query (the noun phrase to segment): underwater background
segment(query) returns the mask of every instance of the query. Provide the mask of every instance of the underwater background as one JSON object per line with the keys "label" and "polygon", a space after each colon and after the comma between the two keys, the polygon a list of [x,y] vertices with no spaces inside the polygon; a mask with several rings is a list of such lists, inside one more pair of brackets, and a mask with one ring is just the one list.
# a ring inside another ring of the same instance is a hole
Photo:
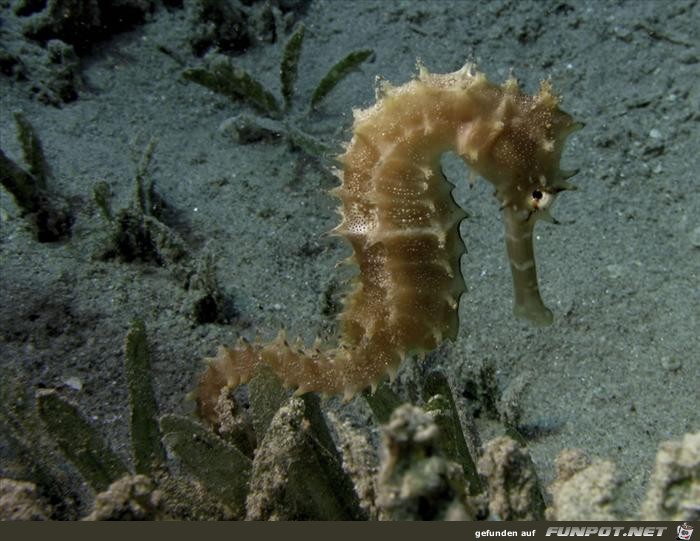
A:
{"label": "underwater background", "polygon": [[[700,78],[700,5],[695,1],[298,1],[122,0],[113,2],[0,0],[0,146],[4,156],[0,203],[0,477],[37,482],[40,500],[46,502],[36,468],[58,480],[65,492],[53,496],[45,516],[72,519],[90,512],[95,492],[48,431],[35,395],[57,397],[74,406],[128,470],[132,471],[129,382],[124,367],[124,340],[135,318],[144,321],[149,346],[151,383],[159,413],[191,417],[194,405],[186,399],[203,367],[201,360],[240,337],[272,339],[281,328],[307,342],[333,334],[348,271],[335,266],[351,252],[341,240],[322,236],[337,224],[332,158],[351,137],[352,110],[374,104],[376,77],[400,85],[415,76],[417,58],[433,73],[454,71],[470,60],[496,84],[513,74],[530,95],[548,77],[565,110],[586,126],[566,143],[562,167],[581,170],[573,180],[579,190],[562,194],[553,213],[562,225],[538,224],[535,244],[543,299],[556,315],[553,326],[535,329],[512,316],[512,290],[498,203],[483,180],[470,189],[467,168],[453,155],[442,159],[446,178],[455,184],[454,199],[468,214],[460,229],[467,251],[461,264],[468,291],[461,299],[459,336],[421,359],[411,356],[390,389],[405,402],[421,403],[421,382],[437,371],[449,381],[472,450],[511,429],[525,442],[542,488],[556,479],[555,458],[564,449],[579,448],[593,460],[612,460],[619,481],[613,505],[617,516],[637,516],[660,443],[700,430]],[[345,404],[334,398],[320,402],[336,439],[341,424],[367,443],[368,462],[381,461],[381,429],[361,396]],[[296,81],[280,83],[280,65],[292,41],[299,55]],[[237,85],[226,86],[210,75],[222,66],[238,69]],[[230,518],[238,513],[216,507],[185,518]],[[344,58],[336,77],[319,93],[319,81]],[[12,180],[29,176],[40,185],[11,190]],[[236,400],[245,407],[249,398],[243,389]]]}

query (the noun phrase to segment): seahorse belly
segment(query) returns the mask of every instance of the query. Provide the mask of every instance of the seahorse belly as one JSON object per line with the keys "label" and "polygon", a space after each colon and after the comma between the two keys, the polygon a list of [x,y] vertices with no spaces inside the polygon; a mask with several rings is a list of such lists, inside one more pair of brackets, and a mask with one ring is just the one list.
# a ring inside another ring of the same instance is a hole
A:
{"label": "seahorse belly", "polygon": [[[341,199],[343,221],[333,232],[346,238],[353,247],[355,260],[360,268],[357,287],[350,295],[346,309],[341,317],[343,339],[353,344],[368,340],[380,329],[388,344],[402,354],[415,350],[431,350],[446,336],[455,337],[458,325],[455,308],[465,285],[459,269],[459,258],[465,250],[458,233],[459,222],[466,214],[453,202],[451,188],[440,171],[439,159],[445,147],[433,138],[431,148],[426,148],[425,139],[436,135],[426,132],[420,120],[428,115],[424,102],[415,98],[405,112],[394,111],[392,103],[375,115],[356,122],[354,136],[346,152],[339,158],[344,167],[343,184],[333,192]],[[388,124],[392,129],[381,129]]]}

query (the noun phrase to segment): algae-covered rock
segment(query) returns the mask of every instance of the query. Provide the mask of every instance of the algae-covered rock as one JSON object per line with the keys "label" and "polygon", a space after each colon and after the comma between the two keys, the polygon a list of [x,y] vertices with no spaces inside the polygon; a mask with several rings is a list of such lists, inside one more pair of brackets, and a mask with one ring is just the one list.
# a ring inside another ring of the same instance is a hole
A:
{"label": "algae-covered rock", "polygon": [[487,443],[478,465],[480,473],[486,478],[489,498],[489,510],[492,517],[504,520],[542,520],[544,513],[544,504],[534,466],[526,449],[509,437],[499,437]]}
{"label": "algae-covered rock", "polygon": [[367,433],[346,420],[342,421],[332,411],[328,414],[339,440],[339,449],[342,455],[343,467],[353,482],[355,491],[359,499],[359,505],[367,513],[370,520],[376,520],[378,516],[378,509],[376,505],[377,477],[379,466],[377,451],[373,446]]}
{"label": "algae-covered rock", "polygon": [[187,12],[189,31],[189,41],[194,54],[201,56],[212,47],[220,51],[231,52],[242,50],[250,46],[251,42],[247,20],[247,14],[241,5],[236,3],[207,0],[186,0],[185,7]]}
{"label": "algae-covered rock", "polygon": [[34,83],[32,92],[39,101],[50,105],[59,106],[75,101],[79,96],[80,91],[86,86],[81,73],[80,60],[73,46],[59,39],[51,39],[46,43],[45,52],[34,64],[34,69],[32,77]]}
{"label": "algae-covered rock", "polygon": [[614,511],[614,502],[619,481],[616,476],[614,463],[607,461],[599,461],[592,464],[583,451],[576,449],[568,449],[560,453],[556,460],[557,479],[548,487],[552,497],[552,504],[547,510],[547,520],[619,520]]}
{"label": "algae-covered rock", "polygon": [[37,487],[33,483],[4,478],[0,480],[0,520],[4,521],[13,520],[19,520],[23,521],[32,520],[47,520],[49,513],[47,513],[37,494]]}
{"label": "algae-covered rock", "polygon": [[361,510],[357,499],[337,457],[327,449],[315,426],[316,422],[309,414],[309,406],[302,399],[292,398],[275,414],[261,443],[256,451],[247,503],[247,520],[348,520],[366,518]]}
{"label": "algae-covered rock", "polygon": [[80,53],[85,53],[95,42],[100,41],[111,35],[127,29],[144,21],[146,15],[154,9],[156,3],[152,0],[50,0],[42,2],[36,2],[29,0],[20,0],[13,11],[24,20],[24,35],[40,43],[44,43],[52,39],[60,39],[74,45]]}
{"label": "algae-covered rock", "polygon": [[164,518],[161,508],[161,492],[157,490],[153,482],[149,477],[142,475],[127,475],[111,484],[107,490],[98,494],[96,498],[93,510],[85,519],[89,521],[116,520],[122,521],[141,520],[156,520]]}
{"label": "algae-covered rock", "polygon": [[661,443],[657,456],[654,470],[649,483],[646,499],[642,507],[641,517],[645,520],[667,520],[671,521],[690,520],[700,520],[700,432],[693,434],[685,434],[681,441],[669,441]]}
{"label": "algae-covered rock", "polygon": [[384,456],[379,475],[377,504],[380,509],[380,518],[388,520],[474,520],[475,513],[466,499],[466,488],[461,466],[445,458],[438,447],[439,429],[430,416],[419,408],[406,404],[397,409],[383,429]]}
{"label": "algae-covered rock", "polygon": [[212,427],[218,436],[236,448],[252,460],[257,443],[256,435],[251,418],[251,408],[240,399],[232,389],[222,389],[215,407],[216,423]]}

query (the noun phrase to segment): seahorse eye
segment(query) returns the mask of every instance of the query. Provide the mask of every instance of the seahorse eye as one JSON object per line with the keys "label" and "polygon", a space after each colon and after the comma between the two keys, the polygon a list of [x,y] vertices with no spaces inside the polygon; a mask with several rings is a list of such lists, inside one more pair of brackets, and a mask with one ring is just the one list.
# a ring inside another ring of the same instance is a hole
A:
{"label": "seahorse eye", "polygon": [[529,201],[529,205],[532,210],[539,211],[543,211],[547,210],[552,203],[554,199],[554,194],[543,189],[537,188],[531,192]]}

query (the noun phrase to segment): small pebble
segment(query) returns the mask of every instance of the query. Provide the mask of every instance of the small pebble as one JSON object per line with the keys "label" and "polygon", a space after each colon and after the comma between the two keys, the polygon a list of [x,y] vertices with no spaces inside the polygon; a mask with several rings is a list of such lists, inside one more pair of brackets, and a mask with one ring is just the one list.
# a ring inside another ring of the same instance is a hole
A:
{"label": "small pebble", "polygon": [[649,136],[653,139],[660,139],[662,136],[661,131],[655,128],[651,130],[650,129]]}
{"label": "small pebble", "polygon": [[700,226],[697,226],[689,235],[691,244],[696,248],[700,248]]}
{"label": "small pebble", "polygon": [[83,388],[83,384],[80,378],[73,376],[72,376],[64,380],[64,384],[68,387],[76,391],[80,392]]}
{"label": "small pebble", "polygon": [[681,363],[679,359],[675,357],[663,356],[661,359],[661,363],[663,368],[670,371],[675,371],[681,368]]}
{"label": "small pebble", "polygon": [[624,266],[617,264],[611,264],[606,267],[606,271],[609,277],[614,279],[618,279],[624,275]]}

